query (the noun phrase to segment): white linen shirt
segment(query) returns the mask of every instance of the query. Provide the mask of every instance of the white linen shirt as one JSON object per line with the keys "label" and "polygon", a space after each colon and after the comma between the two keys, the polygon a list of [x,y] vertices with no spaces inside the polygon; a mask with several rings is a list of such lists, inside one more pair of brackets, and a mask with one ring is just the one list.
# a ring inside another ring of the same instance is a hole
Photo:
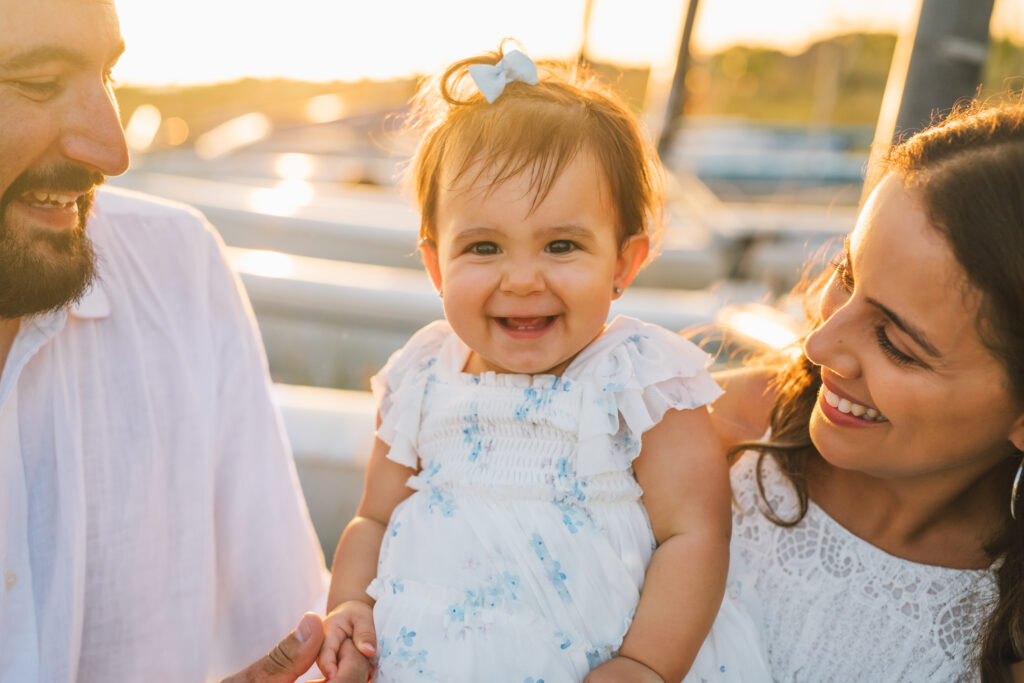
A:
{"label": "white linen shirt", "polygon": [[221,677],[258,659],[294,627],[305,610],[317,608],[326,588],[323,558],[305,507],[279,417],[271,401],[269,376],[251,311],[237,280],[224,264],[220,240],[198,213],[121,190],[101,189],[87,227],[97,252],[99,279],[84,299],[70,310],[23,319],[0,381],[0,682],[142,680],[194,682]]}

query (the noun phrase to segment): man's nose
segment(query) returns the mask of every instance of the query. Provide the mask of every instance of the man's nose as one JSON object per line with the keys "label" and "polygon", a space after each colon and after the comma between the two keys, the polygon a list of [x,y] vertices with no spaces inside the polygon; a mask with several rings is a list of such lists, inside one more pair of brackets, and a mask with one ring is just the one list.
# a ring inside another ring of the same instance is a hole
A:
{"label": "man's nose", "polygon": [[112,93],[104,83],[100,82],[85,90],[77,100],[69,105],[72,107],[61,133],[60,151],[69,159],[89,167],[107,176],[116,176],[125,172],[130,164],[126,141],[119,117],[118,109]]}

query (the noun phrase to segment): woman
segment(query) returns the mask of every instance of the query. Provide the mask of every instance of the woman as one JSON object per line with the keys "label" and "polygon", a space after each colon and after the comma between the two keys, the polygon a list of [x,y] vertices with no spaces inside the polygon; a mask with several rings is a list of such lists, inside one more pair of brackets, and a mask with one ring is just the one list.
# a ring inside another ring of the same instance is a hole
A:
{"label": "woman", "polygon": [[727,393],[714,407],[719,429],[739,455],[732,471],[736,500],[729,599],[754,616],[767,663],[776,681],[1022,681],[1024,673],[1012,665],[1024,657],[1024,485],[1014,492],[1024,448],[1024,105],[975,107],[899,145],[868,178],[874,188],[829,280],[817,288],[812,325],[798,357],[769,381],[763,372],[747,371],[724,377]]}

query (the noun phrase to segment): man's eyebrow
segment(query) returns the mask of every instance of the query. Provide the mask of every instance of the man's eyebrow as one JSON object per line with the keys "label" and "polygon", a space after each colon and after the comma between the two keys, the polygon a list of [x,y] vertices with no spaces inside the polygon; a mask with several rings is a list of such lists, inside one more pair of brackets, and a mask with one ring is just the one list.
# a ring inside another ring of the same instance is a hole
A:
{"label": "man's eyebrow", "polygon": [[[59,45],[43,45],[20,52],[0,62],[0,69],[11,71],[15,70],[31,68],[49,63],[62,62],[76,66],[83,66],[88,64],[89,59],[84,53]],[[125,49],[125,44],[122,39],[108,61],[113,63],[122,55]]]}
{"label": "man's eyebrow", "polygon": [[940,358],[941,354],[937,348],[931,343],[922,331],[910,323],[906,321],[893,311],[876,300],[871,298],[866,298],[867,302],[876,307],[890,319],[893,323],[913,340],[931,356],[934,358]]}

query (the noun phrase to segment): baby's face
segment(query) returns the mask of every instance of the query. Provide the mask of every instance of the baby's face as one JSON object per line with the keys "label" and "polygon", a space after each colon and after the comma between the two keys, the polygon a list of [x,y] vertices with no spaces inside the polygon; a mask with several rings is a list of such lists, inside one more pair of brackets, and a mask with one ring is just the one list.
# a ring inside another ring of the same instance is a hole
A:
{"label": "baby's face", "polygon": [[436,246],[423,248],[423,260],[436,286],[442,291],[445,314],[455,333],[473,350],[464,371],[476,374],[487,372],[560,375],[578,353],[602,332],[617,287],[625,288],[648,253],[646,236],[632,237],[620,251],[617,234],[617,221],[606,179],[596,159],[582,152],[556,179],[543,202],[534,207],[535,194],[526,172],[493,188],[486,174],[474,183],[475,169],[464,175],[469,180],[450,188],[442,181],[436,211]]}

